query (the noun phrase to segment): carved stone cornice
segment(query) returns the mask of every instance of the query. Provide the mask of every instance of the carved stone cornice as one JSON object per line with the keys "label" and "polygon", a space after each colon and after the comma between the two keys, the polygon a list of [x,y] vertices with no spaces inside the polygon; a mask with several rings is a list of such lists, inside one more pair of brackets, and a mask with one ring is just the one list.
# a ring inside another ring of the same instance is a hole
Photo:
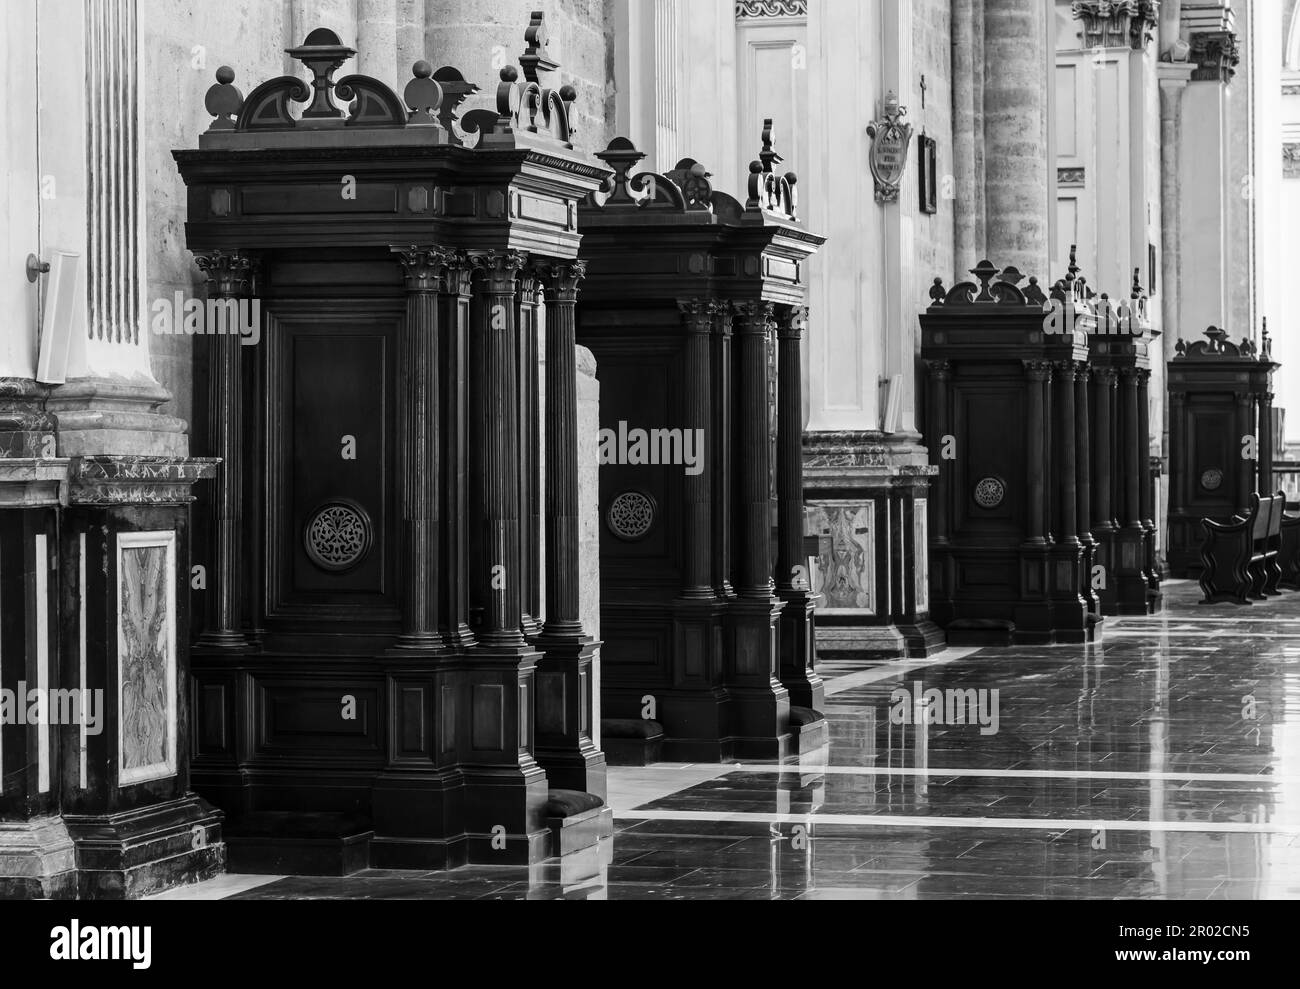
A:
{"label": "carved stone cornice", "polygon": [[1160,0],[1073,0],[1072,15],[1083,22],[1086,48],[1113,48],[1128,47],[1136,51],[1146,50],[1155,36],[1159,20]]}
{"label": "carved stone cornice", "polygon": [[1191,60],[1196,66],[1191,76],[1192,81],[1208,81],[1231,82],[1241,59],[1236,34],[1230,31],[1213,31],[1194,34],[1191,39]]}
{"label": "carved stone cornice", "polygon": [[735,13],[737,19],[773,17],[806,17],[808,12],[808,0],[736,0]]}

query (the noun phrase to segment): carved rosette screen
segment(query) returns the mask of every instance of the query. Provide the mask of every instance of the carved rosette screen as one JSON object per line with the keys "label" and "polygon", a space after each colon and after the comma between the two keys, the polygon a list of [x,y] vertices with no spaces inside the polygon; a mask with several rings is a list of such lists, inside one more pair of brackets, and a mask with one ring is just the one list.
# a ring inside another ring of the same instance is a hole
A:
{"label": "carved rosette screen", "polygon": [[176,662],[176,622],[175,597],[176,555],[175,532],[120,533],[117,540],[118,683],[118,751],[119,781],[122,786],[169,778],[177,773]]}

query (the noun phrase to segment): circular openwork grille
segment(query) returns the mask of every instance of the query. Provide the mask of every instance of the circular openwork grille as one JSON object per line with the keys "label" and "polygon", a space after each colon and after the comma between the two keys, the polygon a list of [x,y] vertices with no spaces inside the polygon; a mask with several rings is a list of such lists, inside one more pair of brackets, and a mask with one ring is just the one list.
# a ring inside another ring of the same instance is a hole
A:
{"label": "circular openwork grille", "polygon": [[1006,485],[1001,479],[994,477],[987,477],[977,483],[974,493],[974,499],[979,506],[987,510],[992,510],[1001,506],[1005,500],[1006,492]]}
{"label": "circular openwork grille", "polygon": [[613,534],[626,541],[636,541],[644,538],[653,527],[657,512],[655,502],[647,495],[636,491],[624,493],[615,498],[607,512],[607,525]]}
{"label": "circular openwork grille", "polygon": [[1211,469],[1204,472],[1201,478],[1201,486],[1207,492],[1216,492],[1221,489],[1225,479],[1222,471],[1217,469]]}
{"label": "circular openwork grille", "polygon": [[361,562],[369,552],[373,540],[370,520],[362,508],[354,503],[338,501],[323,505],[309,521],[304,534],[305,548],[314,564],[324,570],[337,573],[351,569]]}

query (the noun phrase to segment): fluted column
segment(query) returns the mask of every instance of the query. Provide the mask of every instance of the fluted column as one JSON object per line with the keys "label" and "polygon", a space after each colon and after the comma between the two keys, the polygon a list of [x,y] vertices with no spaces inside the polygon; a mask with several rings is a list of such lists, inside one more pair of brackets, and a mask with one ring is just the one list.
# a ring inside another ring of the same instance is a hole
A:
{"label": "fluted column", "polygon": [[579,546],[580,542],[576,362],[576,333],[575,310],[579,285],[586,273],[586,263],[577,261],[553,265],[546,282],[547,314],[546,339],[546,529],[546,635],[581,635],[579,580]]}
{"label": "fluted column", "polygon": [[539,572],[542,542],[540,477],[538,472],[541,431],[538,386],[539,330],[537,295],[539,280],[535,270],[529,266],[520,274],[518,302],[518,376],[520,451],[518,466],[521,514],[521,588],[522,624],[527,635],[532,636],[541,631],[541,584]]}
{"label": "fluted column", "polygon": [[718,304],[705,300],[679,302],[684,321],[685,341],[685,367],[683,428],[705,437],[704,458],[699,474],[684,477],[683,574],[681,596],[684,600],[712,600],[716,597],[712,584],[712,466],[709,459],[716,455],[711,432],[711,359],[713,321]]}
{"label": "fluted column", "polygon": [[[1247,437],[1254,437],[1258,452],[1258,436],[1255,412],[1255,396],[1249,393],[1241,392],[1235,394],[1239,444],[1244,444]],[[1251,467],[1251,462],[1247,461],[1238,473],[1239,482],[1237,491],[1238,509],[1244,515],[1249,515],[1251,503],[1251,495],[1256,492],[1256,473]],[[1239,449],[1245,448],[1239,445]]]}
{"label": "fluted column", "polygon": [[714,588],[718,595],[727,599],[735,598],[733,582],[734,574],[733,537],[735,516],[733,505],[733,430],[735,393],[732,355],[735,315],[729,303],[720,303],[715,314],[712,348],[713,429],[714,451],[710,468],[713,478],[713,550],[716,568],[713,579]]}
{"label": "fluted column", "polygon": [[1147,535],[1147,556],[1145,567],[1149,580],[1153,583],[1159,582],[1155,556],[1156,529],[1151,468],[1151,453],[1150,392],[1151,370],[1143,369],[1138,371],[1138,420],[1137,424],[1139,503],[1139,519]]}
{"label": "fluted column", "polygon": [[1076,468],[1077,463],[1075,414],[1077,367],[1074,361],[1064,361],[1058,366],[1056,375],[1057,399],[1060,404],[1058,415],[1058,441],[1060,454],[1059,461],[1055,466],[1057,473],[1060,530],[1056,534],[1058,542],[1078,543],[1077,485]]}
{"label": "fluted column", "polygon": [[406,650],[434,651],[443,645],[438,632],[441,469],[439,445],[441,435],[439,373],[440,330],[438,297],[448,262],[448,254],[438,249],[413,249],[399,253],[407,295],[407,313],[399,341],[399,380],[397,418],[397,477],[400,485],[402,628],[397,647]]}
{"label": "fluted column", "polygon": [[[241,358],[243,351],[242,337],[237,334],[209,334],[208,451],[221,462],[211,499],[210,535],[215,573],[213,593],[207,612],[207,627],[199,640],[203,647],[237,649],[248,645],[243,630],[243,550],[244,418]],[[253,261],[247,254],[216,252],[195,257],[198,267],[206,274],[208,298],[222,301],[248,298],[253,292]]]}
{"label": "fluted column", "polygon": [[1001,265],[1013,265],[1025,273],[1046,272],[1051,251],[1048,242],[1049,168],[1055,167],[1045,152],[1048,147],[1048,76],[1053,60],[1048,51],[1047,18],[1052,15],[1051,7],[1038,0],[989,0],[984,5],[984,82],[983,97],[986,203],[986,236],[988,256]]}
{"label": "fluted column", "polygon": [[738,548],[738,594],[742,599],[767,600],[772,598],[771,531],[771,452],[769,428],[769,370],[768,349],[774,310],[773,303],[736,303],[737,390],[740,446],[736,453],[739,482],[738,500],[740,544]]}
{"label": "fluted column", "polygon": [[1092,484],[1091,455],[1092,447],[1089,424],[1089,402],[1088,397],[1091,369],[1086,366],[1078,366],[1075,378],[1075,405],[1074,412],[1075,444],[1077,452],[1076,473],[1077,477],[1076,494],[1077,529],[1080,539],[1086,543],[1093,543],[1091,510]]}
{"label": "fluted column", "polygon": [[605,758],[593,741],[595,675],[599,644],[585,634],[580,615],[580,542],[576,309],[580,284],[587,273],[584,261],[541,263],[537,270],[546,295],[545,455],[546,623],[534,644],[543,654],[538,666],[536,691],[537,759],[546,771],[552,787],[590,793],[604,798],[607,792]]}
{"label": "fluted column", "polygon": [[479,642],[488,647],[516,648],[526,645],[521,626],[520,506],[518,476],[519,444],[516,283],[527,258],[522,253],[492,251],[471,256],[483,279],[482,325],[475,330],[482,343],[481,393],[475,399],[475,415],[481,420],[475,436],[479,443],[475,490],[480,502],[478,507],[480,566],[477,573],[484,610]]}
{"label": "fluted column", "polygon": [[930,534],[932,545],[945,545],[950,542],[952,525],[950,494],[951,463],[943,458],[944,439],[949,433],[949,393],[952,374],[952,364],[946,361],[931,361],[927,363],[929,374],[929,419],[926,430],[931,462],[939,468],[933,483],[933,508],[931,515],[933,523]]}
{"label": "fluted column", "polygon": [[1047,541],[1045,436],[1049,427],[1046,418],[1046,390],[1051,378],[1051,365],[1044,362],[1025,362],[1029,412],[1026,423],[1026,438],[1029,485],[1029,512],[1028,541],[1045,546]]}
{"label": "fluted column", "polygon": [[1121,372],[1123,410],[1122,415],[1121,448],[1124,467],[1124,482],[1123,487],[1124,507],[1122,523],[1124,528],[1141,530],[1141,458],[1146,452],[1139,440],[1139,391],[1138,372],[1134,369],[1126,369]]}
{"label": "fluted column", "polygon": [[790,307],[782,312],[778,328],[778,462],[777,466],[778,532],[776,579],[778,588],[784,591],[808,590],[795,580],[799,571],[806,572],[807,563],[804,551],[805,519],[803,471],[803,416],[801,348],[809,310],[805,307]]}
{"label": "fluted column", "polygon": [[469,503],[469,366],[472,289],[472,266],[467,255],[449,256],[439,301],[441,337],[442,388],[442,432],[441,459],[445,481],[443,487],[441,555],[443,570],[447,575],[462,575],[462,579],[447,579],[442,582],[442,612],[443,630],[449,645],[467,647],[475,643],[470,627],[468,576],[471,572],[468,535]]}
{"label": "fluted column", "polygon": [[1274,393],[1263,393],[1258,396],[1258,413],[1259,493],[1264,496],[1270,496],[1276,493],[1273,469],[1275,453],[1273,442],[1272,415]]}
{"label": "fluted column", "polygon": [[1114,429],[1112,415],[1117,384],[1115,372],[1110,369],[1099,369],[1094,374],[1094,400],[1096,412],[1096,429],[1093,489],[1095,493],[1094,506],[1094,528],[1103,531],[1114,531],[1116,519],[1113,498],[1113,460],[1115,453],[1113,446]]}

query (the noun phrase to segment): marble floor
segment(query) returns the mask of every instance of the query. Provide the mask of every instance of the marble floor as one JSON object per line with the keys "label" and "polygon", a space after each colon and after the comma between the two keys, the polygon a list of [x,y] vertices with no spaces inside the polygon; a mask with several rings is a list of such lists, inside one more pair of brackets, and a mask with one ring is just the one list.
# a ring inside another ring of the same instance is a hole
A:
{"label": "marble floor", "polygon": [[163,895],[171,899],[1195,899],[1300,899],[1300,593],[1250,608],[1200,607],[1194,584],[1169,584],[1166,614],[1156,618],[1109,620],[1102,645],[949,651],[927,661],[827,669],[830,747],[796,765],[672,765],[610,771],[617,834],[591,855],[526,869],[471,867],[447,874],[368,872],[342,879],[227,876],[215,882]]}

